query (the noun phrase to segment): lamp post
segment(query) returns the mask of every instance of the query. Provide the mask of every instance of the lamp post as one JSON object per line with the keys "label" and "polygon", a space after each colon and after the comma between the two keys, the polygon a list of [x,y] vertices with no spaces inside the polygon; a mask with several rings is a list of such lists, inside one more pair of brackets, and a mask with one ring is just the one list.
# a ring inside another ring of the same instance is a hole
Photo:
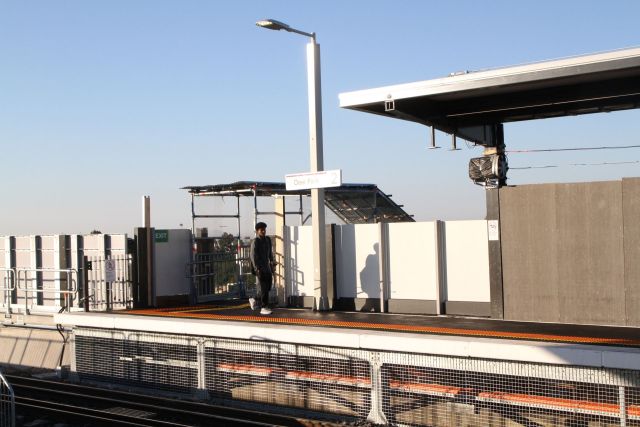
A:
{"label": "lamp post", "polygon": [[[306,36],[311,39],[307,46],[307,64],[310,140],[310,172],[318,172],[323,170],[323,151],[320,60],[320,52],[315,33],[309,33],[295,29],[284,23],[271,19],[267,19],[256,22],[257,26],[273,30],[282,30]],[[326,243],[325,239],[324,188],[311,189],[311,203],[314,250],[314,308],[318,310],[330,310],[330,303],[328,295],[326,272]]]}

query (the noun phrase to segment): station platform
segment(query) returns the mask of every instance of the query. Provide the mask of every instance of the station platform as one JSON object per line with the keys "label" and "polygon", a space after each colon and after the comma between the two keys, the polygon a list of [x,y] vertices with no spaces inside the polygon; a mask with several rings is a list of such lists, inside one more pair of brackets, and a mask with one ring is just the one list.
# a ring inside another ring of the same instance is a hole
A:
{"label": "station platform", "polygon": [[640,347],[640,328],[508,321],[480,318],[424,315],[407,315],[386,313],[331,311],[321,312],[308,309],[276,308],[271,315],[261,315],[256,311],[251,310],[246,299],[220,303],[170,308],[159,308],[123,311],[119,314],[192,319],[201,319],[268,324],[290,325],[386,331],[390,332],[479,337],[548,342],[573,343],[630,347]]}
{"label": "station platform", "polygon": [[[218,398],[345,415],[379,424],[442,425],[507,425],[508,420],[526,420],[549,426],[572,425],[575,416],[589,417],[605,426],[640,420],[640,331],[636,328],[517,322],[478,318],[329,311],[317,312],[307,309],[276,308],[268,317],[251,310],[246,299],[194,306],[110,312],[78,312],[55,314],[55,321],[73,330],[73,361],[70,370],[82,380],[106,382],[185,393],[197,399]],[[437,417],[443,423],[432,423]]]}
{"label": "station platform", "polygon": [[477,318],[424,315],[407,315],[369,312],[315,311],[309,309],[275,308],[270,316],[260,315],[258,311],[252,311],[246,299],[191,306],[86,313],[82,312],[55,314],[55,322],[73,328],[93,328],[124,331],[133,331],[268,342],[284,342],[296,345],[329,346],[359,349],[370,351],[398,351],[414,353],[528,362],[640,370],[640,328],[522,322]]}

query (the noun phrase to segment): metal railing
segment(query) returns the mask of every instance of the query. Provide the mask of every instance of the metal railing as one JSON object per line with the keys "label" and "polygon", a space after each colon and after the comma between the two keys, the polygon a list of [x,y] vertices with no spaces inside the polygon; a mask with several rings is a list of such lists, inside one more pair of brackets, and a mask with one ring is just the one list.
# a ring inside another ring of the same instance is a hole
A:
{"label": "metal railing", "polygon": [[0,427],[15,427],[15,395],[12,386],[7,381],[1,371],[0,374]]}
{"label": "metal railing", "polygon": [[[91,269],[86,272],[89,293],[88,297],[91,310],[107,310],[105,311],[131,308],[133,305],[133,294],[132,265],[133,259],[131,254],[124,255],[112,256],[107,258],[101,257],[86,257],[91,264]],[[109,283],[105,279],[105,262],[107,259],[115,261],[115,281]]]}
{"label": "metal railing", "polygon": [[[16,268],[16,277],[17,289],[24,292],[24,299],[25,313],[28,314],[34,306],[44,306],[44,297],[46,293],[53,294],[54,307],[60,307],[64,310],[69,311],[73,297],[78,292],[78,271],[72,268],[62,269],[34,268]],[[66,275],[66,289],[62,289],[62,274]],[[45,283],[51,283],[49,282],[58,283],[58,287],[45,287]],[[46,274],[54,274],[53,278],[43,276]],[[35,273],[35,277],[31,276],[31,273]]]}
{"label": "metal railing", "polygon": [[255,280],[251,274],[249,264],[248,248],[242,247],[240,253],[234,252],[206,253],[199,253],[194,255],[194,261],[186,265],[186,277],[192,279],[198,301],[203,302],[209,300],[251,295],[255,294]]}
{"label": "metal railing", "polygon": [[81,381],[97,381],[181,393],[197,399],[220,399],[230,403],[268,405],[347,416],[375,424],[441,427],[462,426],[577,426],[604,427],[640,425],[640,370],[495,359],[437,354],[419,354],[402,351],[381,351],[356,348],[270,341],[257,336],[250,340],[147,332],[76,327],[74,331],[76,368]]}
{"label": "metal railing", "polygon": [[11,303],[13,298],[13,294],[16,288],[16,271],[12,268],[0,267],[0,272],[4,272],[3,276],[2,285],[0,289],[2,291],[3,299],[3,303],[5,307],[5,313],[8,317],[11,313]]}

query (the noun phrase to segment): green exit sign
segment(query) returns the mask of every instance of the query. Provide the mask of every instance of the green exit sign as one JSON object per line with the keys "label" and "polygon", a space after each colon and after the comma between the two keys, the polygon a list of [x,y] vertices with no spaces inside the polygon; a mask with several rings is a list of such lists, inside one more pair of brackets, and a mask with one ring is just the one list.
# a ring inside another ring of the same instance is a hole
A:
{"label": "green exit sign", "polygon": [[169,237],[168,230],[155,230],[155,232],[154,239],[156,243],[166,243],[169,241]]}

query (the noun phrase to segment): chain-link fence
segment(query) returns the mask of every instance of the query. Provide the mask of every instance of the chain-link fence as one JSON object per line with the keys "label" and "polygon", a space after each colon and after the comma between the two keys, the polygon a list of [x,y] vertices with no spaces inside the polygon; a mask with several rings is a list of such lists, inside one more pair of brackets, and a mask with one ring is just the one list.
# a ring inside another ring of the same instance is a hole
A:
{"label": "chain-link fence", "polygon": [[77,328],[75,332],[77,372],[80,378],[132,385],[186,394],[197,397],[249,402],[332,414],[382,424],[428,426],[616,426],[640,425],[640,371],[547,364],[396,352],[381,352],[358,349],[294,344],[279,342],[192,337],[164,334]]}

